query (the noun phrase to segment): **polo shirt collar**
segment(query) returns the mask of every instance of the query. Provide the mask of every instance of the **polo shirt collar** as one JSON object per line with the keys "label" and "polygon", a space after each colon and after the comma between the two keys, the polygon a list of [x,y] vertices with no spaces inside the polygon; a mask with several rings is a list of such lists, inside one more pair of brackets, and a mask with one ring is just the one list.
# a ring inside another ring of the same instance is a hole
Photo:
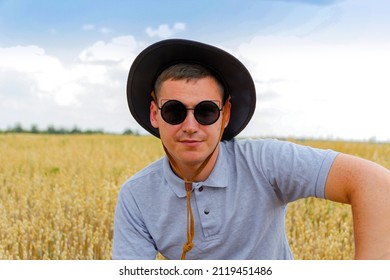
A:
{"label": "polo shirt collar", "polygon": [[[224,188],[228,186],[228,177],[226,173],[228,169],[224,147],[220,144],[218,157],[215,165],[209,177],[205,181],[201,182],[193,182],[193,188],[197,189],[203,186],[219,188]],[[163,185],[168,185],[172,192],[174,192],[178,197],[182,198],[186,196],[186,193],[183,180],[175,174],[172,170],[168,159],[166,155],[163,160],[163,174],[165,181]]]}

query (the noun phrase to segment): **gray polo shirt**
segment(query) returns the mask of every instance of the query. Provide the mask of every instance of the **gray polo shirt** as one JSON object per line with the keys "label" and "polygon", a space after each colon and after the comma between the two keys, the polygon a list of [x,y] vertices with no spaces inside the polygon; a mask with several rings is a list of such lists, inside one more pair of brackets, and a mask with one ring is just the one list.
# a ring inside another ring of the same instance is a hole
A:
{"label": "gray polo shirt", "polygon": [[[194,249],[187,253],[187,259],[293,259],[285,232],[285,217],[287,203],[309,196],[324,198],[324,188],[329,170],[337,153],[330,150],[321,150],[277,140],[234,140],[221,142],[218,158],[215,167],[206,181],[194,183],[191,199],[195,223]],[[124,183],[119,193],[115,215],[113,249],[113,259],[155,259],[157,250],[168,259],[180,259],[183,245],[186,241],[186,197],[183,181],[172,172],[167,157],[163,157],[142,170]]]}

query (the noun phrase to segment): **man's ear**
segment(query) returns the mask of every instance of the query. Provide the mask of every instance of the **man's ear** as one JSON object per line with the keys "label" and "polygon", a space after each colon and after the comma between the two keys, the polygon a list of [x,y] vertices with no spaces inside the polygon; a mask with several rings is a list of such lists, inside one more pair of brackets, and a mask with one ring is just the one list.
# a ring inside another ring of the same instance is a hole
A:
{"label": "man's ear", "polygon": [[150,106],[150,120],[151,124],[154,128],[158,128],[158,120],[157,122],[158,109],[157,105],[154,100],[152,100]]}
{"label": "man's ear", "polygon": [[228,125],[230,119],[231,107],[230,97],[229,96],[228,101],[227,99],[223,108],[223,116],[225,119],[225,127],[224,127],[225,129]]}

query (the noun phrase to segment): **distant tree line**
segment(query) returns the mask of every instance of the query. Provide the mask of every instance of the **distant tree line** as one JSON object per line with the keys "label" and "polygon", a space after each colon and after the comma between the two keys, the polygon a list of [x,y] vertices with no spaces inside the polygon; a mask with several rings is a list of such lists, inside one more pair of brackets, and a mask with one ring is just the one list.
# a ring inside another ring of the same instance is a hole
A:
{"label": "distant tree line", "polygon": [[[83,130],[76,126],[70,129],[65,128],[61,127],[58,128],[53,125],[49,125],[46,129],[39,129],[37,125],[31,125],[30,129],[27,129],[23,127],[19,122],[12,127],[10,127],[5,130],[0,130],[0,133],[20,133],[43,134],[115,134],[113,133],[108,133],[101,129],[91,129]],[[140,134],[136,131],[130,129],[127,129],[121,134],[126,135],[138,135]]]}

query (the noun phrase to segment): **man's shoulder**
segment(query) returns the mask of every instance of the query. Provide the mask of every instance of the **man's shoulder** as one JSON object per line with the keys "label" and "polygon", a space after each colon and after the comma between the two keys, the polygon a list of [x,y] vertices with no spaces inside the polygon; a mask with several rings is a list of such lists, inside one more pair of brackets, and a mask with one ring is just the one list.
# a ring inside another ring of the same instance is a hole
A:
{"label": "man's shoulder", "polygon": [[238,151],[242,153],[246,153],[253,154],[254,149],[255,150],[264,149],[271,149],[279,147],[283,145],[288,144],[276,139],[268,138],[264,139],[260,138],[241,138],[237,139],[233,138],[232,140],[226,141],[221,142],[221,145],[224,146],[227,151]]}
{"label": "man's shoulder", "polygon": [[290,141],[275,139],[274,138],[256,139],[249,138],[247,139],[233,139],[229,141],[225,141],[221,143],[223,148],[226,159],[230,161],[236,161],[245,162],[249,164],[253,163],[257,165],[266,166],[274,162],[278,162],[278,165],[282,165],[289,164],[289,161],[293,161],[296,157],[309,159],[327,156],[325,155],[329,153],[329,150],[320,149],[298,144]]}
{"label": "man's shoulder", "polygon": [[163,158],[161,158],[145,167],[127,179],[123,185],[123,187],[127,187],[139,185],[142,186],[147,185],[151,185],[148,183],[151,183],[155,181],[160,181],[163,176]]}
{"label": "man's shoulder", "polygon": [[302,148],[300,147],[312,148],[304,144],[300,144],[286,140],[273,138],[234,138],[227,141],[222,141],[221,144],[229,150],[236,149],[244,150],[260,149],[272,151],[278,151],[279,149],[294,148]]}

